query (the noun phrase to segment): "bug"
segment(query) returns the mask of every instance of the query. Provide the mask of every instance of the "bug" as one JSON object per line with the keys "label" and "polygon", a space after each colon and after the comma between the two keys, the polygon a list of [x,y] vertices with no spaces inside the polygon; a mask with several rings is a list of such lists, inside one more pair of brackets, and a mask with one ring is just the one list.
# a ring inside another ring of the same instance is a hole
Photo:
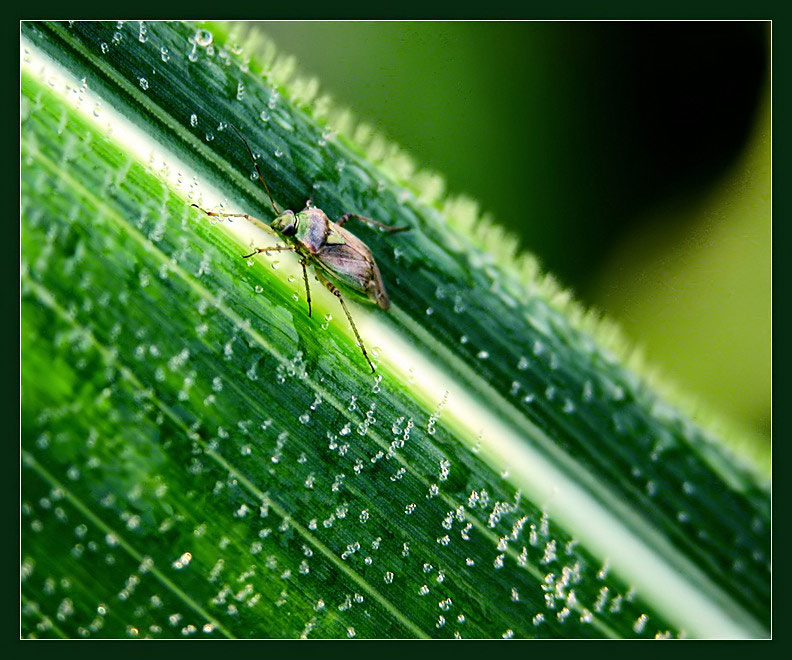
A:
{"label": "bug", "polygon": [[252,160],[259,180],[263,185],[276,216],[269,225],[247,214],[237,213],[221,213],[204,210],[196,204],[191,204],[211,217],[241,217],[271,231],[284,240],[286,244],[265,248],[255,248],[253,252],[241,257],[249,258],[261,253],[281,251],[293,251],[299,256],[305,285],[308,316],[312,316],[310,288],[307,267],[312,264],[316,279],[338,298],[365,358],[373,373],[374,368],[338,284],[362,296],[383,310],[389,309],[390,303],[381,274],[370,249],[363,241],[343,227],[348,220],[355,219],[392,233],[409,230],[409,227],[392,227],[356,213],[347,213],[334,222],[309,199],[303,211],[280,210],[273,199],[248,142],[235,126],[231,125],[246,147]]}

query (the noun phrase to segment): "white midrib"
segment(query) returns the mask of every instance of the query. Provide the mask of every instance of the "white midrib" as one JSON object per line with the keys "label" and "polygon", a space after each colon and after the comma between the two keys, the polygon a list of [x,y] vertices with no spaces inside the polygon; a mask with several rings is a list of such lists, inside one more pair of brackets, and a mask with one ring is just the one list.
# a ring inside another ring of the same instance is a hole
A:
{"label": "white midrib", "polygon": [[[431,410],[446,396],[441,422],[454,428],[457,436],[471,445],[477,444],[493,464],[508,466],[511,482],[596,555],[672,623],[692,636],[707,638],[739,638],[767,636],[764,628],[638,515],[612,496],[607,507],[593,498],[582,483],[596,487],[597,479],[559,450],[541,429],[529,422],[460,359],[406,315],[394,308],[391,313],[423,342],[411,342],[380,320],[380,313],[356,306],[354,313],[361,334],[370,345],[380,347],[380,365],[404,381],[410,378],[413,395]],[[233,188],[223,189],[201,178],[189,165],[151,139],[149,135],[90,90],[83,87],[76,77],[22,36],[22,67],[48,84],[88,120],[105,129],[110,126],[114,140],[143,163],[153,163],[157,174],[175,191],[185,193],[183,181],[199,182],[200,200],[190,199],[206,207],[217,207],[234,199]],[[267,245],[274,243],[270,234],[243,221],[222,225],[248,244]],[[440,365],[448,364],[466,376],[487,398],[475,397]],[[545,450],[539,451],[526,443],[526,435]],[[65,94],[66,88],[81,89],[81,95]],[[317,298],[330,302],[328,293],[319,291]],[[505,423],[504,414],[519,424]]]}

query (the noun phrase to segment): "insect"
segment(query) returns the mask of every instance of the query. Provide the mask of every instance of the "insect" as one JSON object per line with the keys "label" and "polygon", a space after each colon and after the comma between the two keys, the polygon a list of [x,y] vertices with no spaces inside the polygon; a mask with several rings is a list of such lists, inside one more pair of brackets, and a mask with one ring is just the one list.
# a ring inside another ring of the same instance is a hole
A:
{"label": "insect", "polygon": [[245,145],[252,160],[259,180],[263,185],[276,216],[270,226],[247,214],[210,212],[192,203],[197,208],[212,217],[241,217],[271,231],[284,240],[286,244],[263,248],[255,248],[253,252],[242,256],[248,258],[264,252],[292,251],[299,255],[305,286],[309,318],[312,314],[310,289],[307,268],[308,264],[313,266],[316,279],[337,297],[345,313],[364,356],[373,373],[375,369],[371,361],[345,301],[337,284],[363,296],[383,310],[387,310],[391,305],[378,267],[369,247],[344,227],[348,220],[355,219],[392,233],[409,230],[409,227],[392,227],[356,213],[347,213],[334,222],[309,199],[302,211],[296,213],[291,210],[280,210],[275,203],[250,147],[238,129],[231,125]]}

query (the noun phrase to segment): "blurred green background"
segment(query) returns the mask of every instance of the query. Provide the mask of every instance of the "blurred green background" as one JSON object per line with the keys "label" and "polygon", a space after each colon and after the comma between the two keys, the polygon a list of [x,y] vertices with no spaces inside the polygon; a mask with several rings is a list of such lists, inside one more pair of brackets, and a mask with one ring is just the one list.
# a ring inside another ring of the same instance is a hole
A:
{"label": "blurred green background", "polygon": [[696,399],[733,422],[767,450],[770,430],[770,29],[766,22],[270,22],[259,24],[284,53],[296,55],[301,71],[318,76],[324,90],[412,154],[421,166],[444,174],[449,192],[471,195],[586,304],[598,307],[620,324],[632,340],[645,348],[649,361]]}

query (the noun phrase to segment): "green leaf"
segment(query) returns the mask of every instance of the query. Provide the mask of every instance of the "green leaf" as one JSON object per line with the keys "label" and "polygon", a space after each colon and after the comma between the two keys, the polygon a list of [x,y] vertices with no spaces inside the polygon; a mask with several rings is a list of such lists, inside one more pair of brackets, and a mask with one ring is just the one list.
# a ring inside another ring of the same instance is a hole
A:
{"label": "green leaf", "polygon": [[[769,496],[763,480],[620,361],[626,350],[607,338],[607,327],[584,314],[495,226],[479,219],[471,202],[442,197],[442,180],[416,171],[408,158],[316,96],[314,84],[291,76],[292,65],[265,44],[239,41],[222,25],[100,23],[23,23],[22,134],[22,634],[31,636],[394,637],[546,637],[765,636],[769,627]],[[299,209],[309,197],[332,218],[354,211],[412,231],[390,235],[363,225],[346,225],[372,248],[394,306],[388,312],[348,303],[378,372],[372,376],[336,299],[313,282],[313,317],[307,315],[300,265],[290,254],[240,259],[251,247],[275,243],[260,227],[274,216],[232,123],[247,137],[278,205]],[[193,204],[253,215],[261,221],[212,224]]]}

